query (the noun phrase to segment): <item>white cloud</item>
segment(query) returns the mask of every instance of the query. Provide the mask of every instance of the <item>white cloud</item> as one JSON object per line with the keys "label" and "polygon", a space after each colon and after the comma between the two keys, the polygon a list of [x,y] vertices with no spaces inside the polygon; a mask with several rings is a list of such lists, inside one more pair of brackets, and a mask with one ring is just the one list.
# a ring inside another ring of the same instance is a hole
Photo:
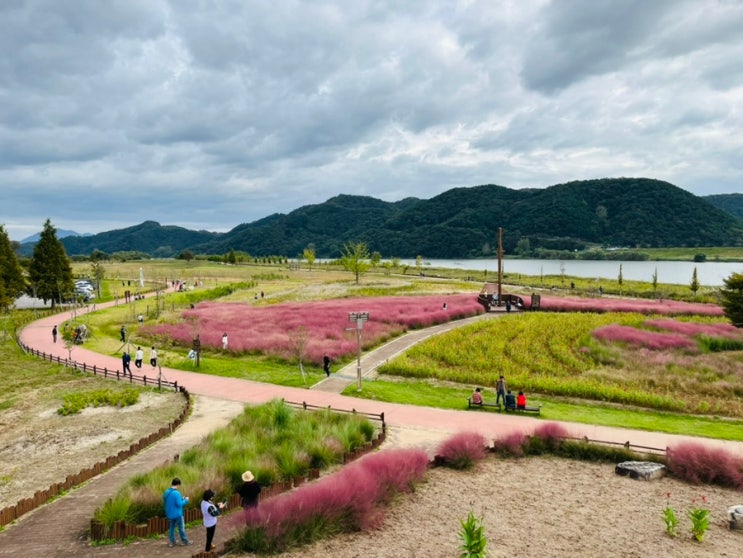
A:
{"label": "white cloud", "polygon": [[121,0],[112,2],[39,0],[0,4],[0,154],[0,221],[15,239],[40,229],[47,216],[58,227],[91,233],[136,224],[146,219],[195,228],[221,230],[344,193],[368,195],[391,201],[411,196],[425,199],[453,187],[492,183],[510,187],[542,187],[575,179],[630,175],[664,179],[699,195],[742,191],[740,162],[743,95],[743,36],[743,2],[685,0],[437,1],[428,2],[250,1]]}

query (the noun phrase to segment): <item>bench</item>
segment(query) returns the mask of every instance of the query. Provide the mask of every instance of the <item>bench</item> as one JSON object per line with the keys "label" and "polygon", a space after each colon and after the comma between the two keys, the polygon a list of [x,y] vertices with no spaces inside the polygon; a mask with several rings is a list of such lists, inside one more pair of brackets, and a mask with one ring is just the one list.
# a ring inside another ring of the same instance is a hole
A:
{"label": "bench", "polygon": [[505,408],[506,412],[528,412],[537,414],[541,414],[541,405],[537,406],[526,406],[525,408],[509,407]]}
{"label": "bench", "polygon": [[471,397],[467,398],[468,405],[468,409],[473,408],[486,408],[490,407],[500,411],[501,407],[500,403],[487,402],[483,401],[483,403],[479,404],[473,403]]}

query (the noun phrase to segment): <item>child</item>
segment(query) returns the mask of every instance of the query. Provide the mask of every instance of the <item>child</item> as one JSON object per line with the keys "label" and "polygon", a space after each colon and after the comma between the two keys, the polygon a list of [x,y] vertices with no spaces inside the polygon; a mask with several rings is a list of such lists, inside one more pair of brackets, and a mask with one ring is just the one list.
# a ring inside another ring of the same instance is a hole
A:
{"label": "child", "polygon": [[482,405],[483,401],[480,387],[476,388],[471,398],[472,404],[477,405]]}
{"label": "child", "polygon": [[212,489],[207,489],[203,494],[203,498],[201,504],[201,510],[203,518],[203,523],[206,528],[206,540],[205,551],[208,552],[217,548],[212,543],[215,533],[217,521],[217,516],[221,515],[222,511],[224,510],[225,504],[221,502],[215,505],[212,500],[216,494]]}
{"label": "child", "polygon": [[517,398],[516,405],[517,409],[522,410],[526,409],[526,398],[523,392],[524,391],[519,391]]}

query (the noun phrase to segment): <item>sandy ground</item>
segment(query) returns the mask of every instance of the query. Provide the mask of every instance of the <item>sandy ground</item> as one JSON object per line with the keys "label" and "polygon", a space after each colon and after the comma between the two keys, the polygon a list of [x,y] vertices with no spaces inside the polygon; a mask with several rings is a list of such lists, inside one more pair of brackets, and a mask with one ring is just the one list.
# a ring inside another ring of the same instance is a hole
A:
{"label": "sandy ground", "polygon": [[[383,528],[374,532],[343,535],[283,554],[283,558],[388,558],[393,556],[430,558],[458,556],[460,522],[471,511],[482,518],[488,542],[488,556],[581,557],[739,557],[743,555],[743,531],[728,531],[724,513],[730,505],[743,503],[743,493],[707,487],[695,487],[667,478],[649,482],[629,479],[615,474],[613,465],[595,464],[553,458],[503,459],[490,456],[473,471],[460,472],[442,468],[431,469],[425,482],[411,494],[402,496],[389,511]],[[704,494],[712,514],[711,526],[703,543],[694,542],[688,533],[689,521],[683,515],[695,498],[698,503]],[[439,444],[440,436],[426,431],[391,431],[386,447],[421,447],[431,452]],[[674,540],[666,535],[662,514],[668,493],[680,519],[680,536]]]}
{"label": "sandy ground", "polygon": [[129,447],[133,442],[158,430],[177,417],[183,408],[184,400],[180,393],[158,394],[143,392],[138,403],[126,408],[102,407],[85,409],[79,414],[65,417],[57,414],[56,408],[37,408],[30,402],[0,413],[0,509],[32,496],[38,490],[44,489]]}

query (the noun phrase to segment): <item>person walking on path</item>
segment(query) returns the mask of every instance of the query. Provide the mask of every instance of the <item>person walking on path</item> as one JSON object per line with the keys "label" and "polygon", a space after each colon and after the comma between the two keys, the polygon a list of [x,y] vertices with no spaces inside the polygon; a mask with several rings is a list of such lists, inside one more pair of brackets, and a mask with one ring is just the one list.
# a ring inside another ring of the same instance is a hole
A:
{"label": "person walking on path", "polygon": [[131,378],[132,374],[130,367],[131,357],[129,353],[125,349],[122,356],[122,362],[123,374],[126,375],[128,374]]}
{"label": "person walking on path", "polygon": [[190,545],[193,543],[186,537],[183,513],[183,509],[189,502],[189,497],[183,497],[180,492],[181,480],[177,477],[172,480],[171,487],[166,490],[163,494],[163,500],[166,516],[169,521],[169,547],[176,547],[175,532],[177,526],[182,545]]}
{"label": "person walking on path", "polygon": [[215,505],[213,501],[215,494],[214,490],[208,489],[204,492],[201,504],[201,511],[203,518],[203,523],[206,529],[206,537],[205,552],[209,552],[216,549],[216,546],[212,544],[216,530],[217,518],[224,511],[225,504],[221,502]]}
{"label": "person walking on path", "polygon": [[57,338],[58,332],[57,325],[54,325],[52,332],[53,342],[55,343],[57,342]]}
{"label": "person walking on path", "polygon": [[126,341],[126,335],[127,331],[125,326],[123,324],[120,329],[120,341],[123,343],[127,342]]}
{"label": "person walking on path", "polygon": [[496,404],[499,404],[502,397],[503,403],[505,406],[506,398],[506,382],[504,376],[500,375],[499,379],[496,382]]}
{"label": "person walking on path", "polygon": [[248,470],[243,473],[241,477],[243,481],[243,483],[238,491],[241,501],[241,505],[246,512],[250,508],[257,506],[261,490],[261,485],[256,481],[252,472]]}
{"label": "person walking on path", "polygon": [[137,368],[141,368],[142,366],[143,359],[144,353],[141,347],[138,346],[136,351],[135,354],[135,365]]}
{"label": "person walking on path", "polygon": [[158,356],[156,348],[154,346],[151,348],[150,357],[150,363],[153,368],[157,366],[157,358]]}
{"label": "person walking on path", "polygon": [[323,369],[326,374],[327,377],[331,376],[330,375],[330,358],[326,352],[323,357]]}

